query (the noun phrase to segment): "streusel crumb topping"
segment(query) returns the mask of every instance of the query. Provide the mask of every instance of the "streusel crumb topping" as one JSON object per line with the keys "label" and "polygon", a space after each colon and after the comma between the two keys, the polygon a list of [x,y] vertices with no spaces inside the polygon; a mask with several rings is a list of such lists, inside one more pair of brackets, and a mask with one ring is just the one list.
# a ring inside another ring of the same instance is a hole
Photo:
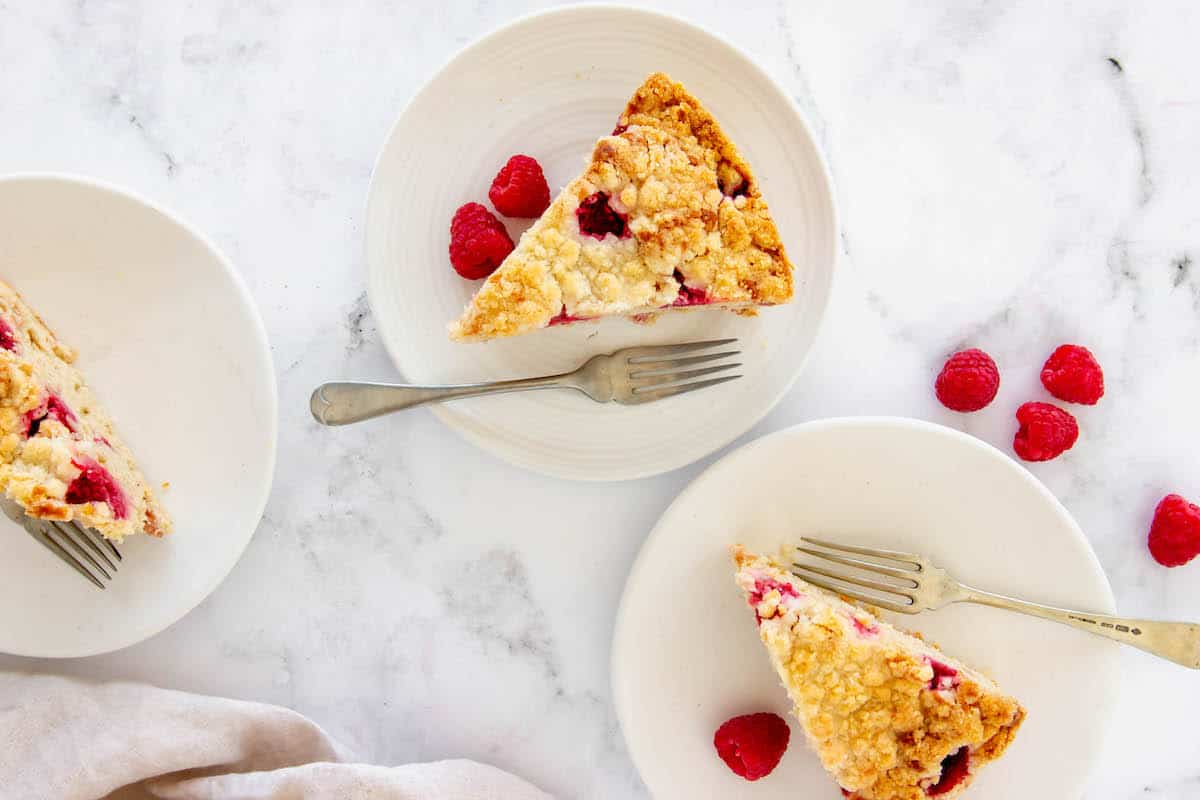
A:
{"label": "streusel crumb topping", "polygon": [[[542,217],[523,235],[516,248],[482,286],[462,318],[450,327],[453,339],[477,340],[514,335],[545,326],[556,318],[584,319],[608,315],[638,315],[675,307],[682,296],[704,296],[704,303],[742,310],[787,302],[793,293],[792,268],[753,173],[709,113],[680,84],[656,72],[636,92],[611,135],[598,140],[586,171],[566,186]],[[602,206],[604,226],[596,229],[591,224],[597,206]]]}
{"label": "streusel crumb topping", "polygon": [[734,549],[738,583],[756,612],[762,640],[794,705],[794,711],[822,763],[849,796],[858,800],[924,800],[930,796],[952,800],[964,791],[978,769],[1003,754],[1026,714],[1018,702],[1002,693],[993,681],[917,638],[877,619],[874,615],[800,579],[770,559],[755,556],[738,547]]}

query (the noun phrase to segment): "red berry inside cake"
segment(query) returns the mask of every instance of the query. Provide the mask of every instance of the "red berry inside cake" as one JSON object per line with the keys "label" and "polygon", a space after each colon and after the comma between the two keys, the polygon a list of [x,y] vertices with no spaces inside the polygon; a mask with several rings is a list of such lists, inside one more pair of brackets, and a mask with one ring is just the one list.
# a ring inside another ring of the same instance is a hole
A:
{"label": "red berry inside cake", "polygon": [[75,352],[57,338],[37,315],[10,286],[0,281],[0,489],[34,518],[76,522],[117,541],[139,531],[158,537],[170,532],[170,519],[139,470],[131,454],[74,364]]}
{"label": "red berry inside cake", "polygon": [[635,92],[612,135],[599,138],[585,171],[564,188],[476,294],[460,320],[450,325],[452,339],[478,341],[607,316],[624,316],[644,321],[653,315],[703,305],[753,314],[755,308],[789,302],[793,293],[792,268],[759,186],[748,165],[708,111],[682,85],[656,72]]}
{"label": "red berry inside cake", "polygon": [[771,559],[756,556],[739,547],[734,549],[738,583],[755,614],[761,638],[790,697],[806,738],[846,796],[855,800],[922,800],[931,797],[953,800],[966,790],[981,767],[1003,755],[1024,718],[1025,710],[990,679],[912,635],[876,618],[873,614],[800,579]]}

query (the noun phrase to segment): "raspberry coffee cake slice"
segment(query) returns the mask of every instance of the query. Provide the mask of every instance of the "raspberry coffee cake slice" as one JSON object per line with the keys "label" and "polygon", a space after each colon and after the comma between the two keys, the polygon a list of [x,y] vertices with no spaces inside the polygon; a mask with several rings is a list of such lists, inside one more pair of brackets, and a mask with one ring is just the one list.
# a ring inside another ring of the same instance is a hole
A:
{"label": "raspberry coffee cake slice", "polygon": [[739,546],[733,550],[738,582],[758,620],[760,636],[787,691],[807,739],[847,797],[857,800],[923,800],[929,797],[951,800],[962,795],[980,768],[1004,754],[1026,714],[1017,700],[1003,694],[993,681],[927,643],[880,620],[872,614],[798,578],[772,559],[755,556]]}
{"label": "raspberry coffee cake slice", "polygon": [[171,521],[134,462],[133,455],[114,430],[112,422],[73,363],[76,353],[56,338],[40,318],[8,284],[0,281],[0,489],[32,518],[77,522],[117,541],[138,531],[161,537],[170,531]]}
{"label": "raspberry coffee cake slice", "polygon": [[685,88],[662,73],[654,73],[635,92],[612,134],[597,141],[585,172],[568,184],[479,290],[459,321],[450,325],[451,338],[470,341],[517,335],[540,328],[612,316],[630,316],[643,321],[659,312],[701,306],[721,307],[752,315],[756,307],[789,302],[793,292],[792,268],[754,174],[708,111]]}

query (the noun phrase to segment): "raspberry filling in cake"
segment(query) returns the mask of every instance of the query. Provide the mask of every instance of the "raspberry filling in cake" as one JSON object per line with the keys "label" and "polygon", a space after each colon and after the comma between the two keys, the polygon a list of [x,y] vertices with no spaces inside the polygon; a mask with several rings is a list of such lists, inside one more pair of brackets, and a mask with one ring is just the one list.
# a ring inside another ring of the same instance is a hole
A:
{"label": "raspberry filling in cake", "polygon": [[853,614],[846,614],[858,635],[864,637],[871,637],[879,634],[880,630],[877,624],[859,619],[859,617]]}
{"label": "raspberry filling in cake", "polygon": [[15,351],[16,347],[16,338],[14,330],[7,320],[0,318],[0,348],[10,351]]}
{"label": "raspberry filling in cake", "polygon": [[620,239],[628,238],[630,234],[627,225],[627,217],[613,209],[610,203],[610,196],[604,192],[596,192],[581,201],[576,211],[576,216],[581,233],[602,240],[610,234]]}
{"label": "raspberry filling in cake", "polygon": [[766,595],[772,592],[777,592],[781,599],[790,597],[795,598],[799,597],[799,592],[790,584],[763,577],[756,580],[753,589],[748,592],[748,602],[755,607],[756,621],[760,627],[765,617],[760,615],[758,606]]}
{"label": "raspberry filling in cake", "polygon": [[957,687],[961,683],[961,679],[957,670],[935,659],[926,659],[933,670],[933,676],[930,682],[929,687],[934,690],[949,690]]}
{"label": "raspberry filling in cake", "polygon": [[719,188],[726,197],[733,199],[747,195],[750,186],[750,182],[745,175],[727,162],[722,162],[718,167],[717,171]]}
{"label": "raspberry filling in cake", "polygon": [[69,483],[65,496],[67,503],[79,504],[94,502],[106,503],[110,507],[115,518],[121,520],[128,518],[128,504],[124,494],[111,473],[94,460],[84,458],[79,460],[73,460],[72,464],[80,470],[80,474]]}
{"label": "raspberry filling in cake", "polygon": [[679,282],[679,293],[675,300],[671,305],[674,307],[697,306],[707,305],[713,302],[709,297],[706,289],[698,289],[690,287],[686,284],[683,274],[677,269],[672,276]]}
{"label": "raspberry filling in cake", "polygon": [[969,748],[963,747],[945,758],[941,763],[941,772],[938,781],[926,788],[926,794],[930,796],[944,796],[956,788],[966,780],[970,773],[970,755]]}
{"label": "raspberry filling in cake", "polygon": [[76,433],[77,418],[67,405],[56,394],[49,394],[40,406],[26,413],[25,418],[26,437],[33,437],[38,435],[42,423],[48,419],[54,420],[60,423],[71,433]]}
{"label": "raspberry filling in cake", "polygon": [[548,325],[551,326],[565,325],[577,322],[588,321],[592,318],[573,316],[567,313],[565,308],[549,321]]}
{"label": "raspberry filling in cake", "polygon": [[757,607],[770,592],[778,592],[781,598],[794,597],[799,597],[800,593],[793,585],[766,577],[759,577],[754,580],[753,588],[748,594],[747,599],[750,604]]}
{"label": "raspberry filling in cake", "polygon": [[738,584],[755,615],[761,640],[780,679],[789,695],[804,735],[847,798],[854,800],[915,800],[926,796],[954,800],[965,791],[983,766],[1004,754],[1024,719],[1025,710],[990,679],[916,637],[876,618],[872,613],[795,576],[779,562],[734,548]]}

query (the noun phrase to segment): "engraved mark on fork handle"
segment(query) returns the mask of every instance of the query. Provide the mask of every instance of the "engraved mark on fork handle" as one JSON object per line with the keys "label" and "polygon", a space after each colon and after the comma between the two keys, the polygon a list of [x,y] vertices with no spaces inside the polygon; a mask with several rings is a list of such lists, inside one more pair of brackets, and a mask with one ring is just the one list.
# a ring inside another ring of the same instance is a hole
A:
{"label": "engraved mark on fork handle", "polygon": [[1091,618],[1072,614],[1068,614],[1069,618],[1076,621],[1094,625],[1098,625],[1103,628],[1112,629],[1122,633],[1128,633],[1139,637],[1143,632],[1140,628],[1114,623],[1098,621]]}

